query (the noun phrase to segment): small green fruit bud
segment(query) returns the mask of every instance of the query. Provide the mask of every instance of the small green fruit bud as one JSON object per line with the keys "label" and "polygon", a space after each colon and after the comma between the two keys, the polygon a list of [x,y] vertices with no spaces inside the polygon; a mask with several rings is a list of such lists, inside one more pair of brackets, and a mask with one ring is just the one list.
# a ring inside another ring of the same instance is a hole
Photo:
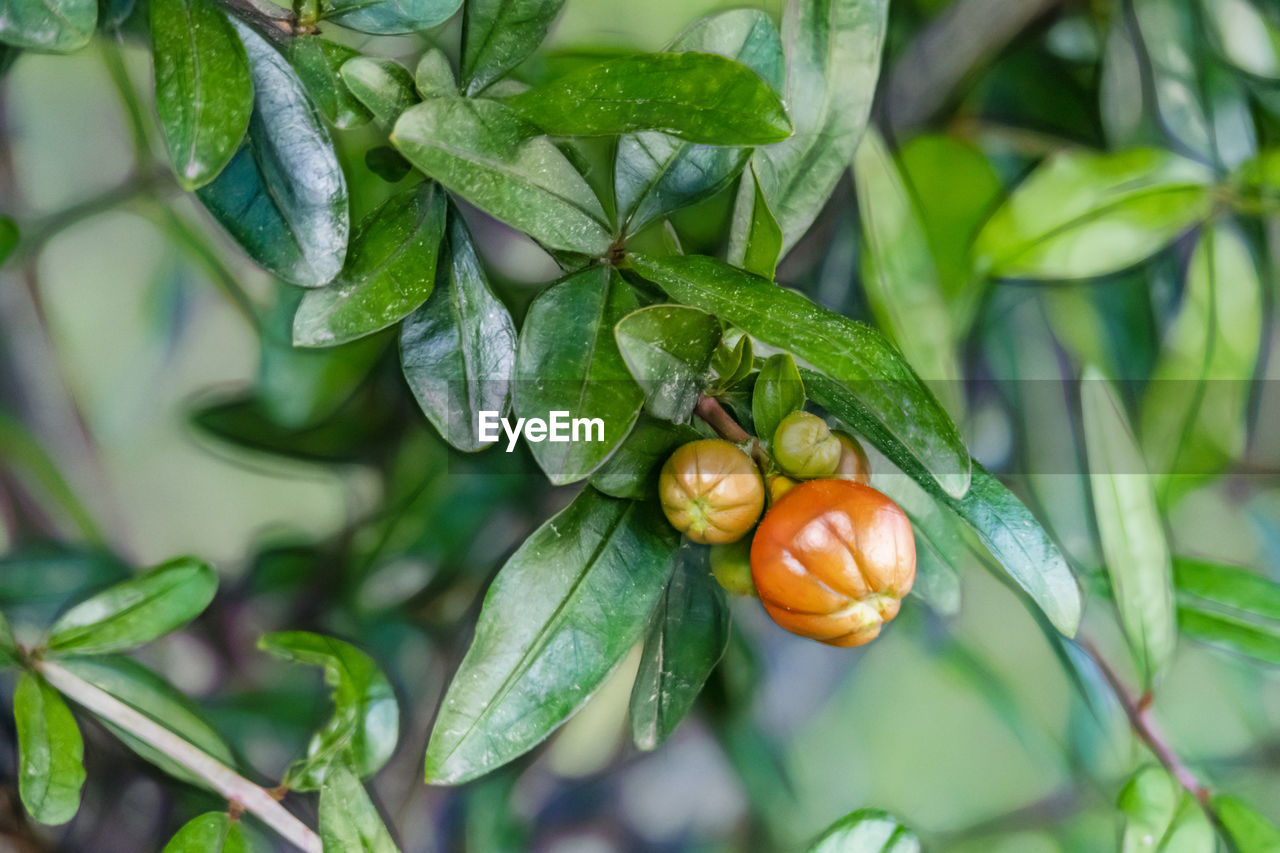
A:
{"label": "small green fruit bud", "polygon": [[773,458],[788,475],[805,480],[829,477],[837,470],[843,447],[822,419],[808,412],[796,411],[784,417],[773,436]]}
{"label": "small green fruit bud", "polygon": [[733,543],[711,546],[709,556],[712,573],[717,582],[730,594],[744,596],[757,596],[751,573],[750,558],[751,539],[745,538]]}

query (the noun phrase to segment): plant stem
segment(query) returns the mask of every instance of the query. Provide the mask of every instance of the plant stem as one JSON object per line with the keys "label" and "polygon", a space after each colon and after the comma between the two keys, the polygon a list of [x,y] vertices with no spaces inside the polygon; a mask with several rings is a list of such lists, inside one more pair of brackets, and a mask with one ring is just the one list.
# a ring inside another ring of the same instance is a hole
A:
{"label": "plant stem", "polygon": [[224,7],[237,17],[254,26],[279,44],[286,44],[301,31],[292,12],[261,0],[218,0]]}
{"label": "plant stem", "polygon": [[37,661],[33,664],[50,685],[88,710],[158,750],[203,780],[232,803],[255,815],[294,846],[309,853],[323,853],[320,837],[280,804],[268,791],[246,779],[193,745],[96,686],[84,680],[52,661]]}
{"label": "plant stem", "polygon": [[714,397],[704,396],[700,397],[693,412],[705,422],[719,435],[726,440],[738,445],[749,444],[749,453],[764,472],[772,468],[772,460],[758,440],[739,425]]}
{"label": "plant stem", "polygon": [[158,195],[178,188],[166,169],[157,169],[135,176],[114,187],[76,203],[36,221],[24,230],[18,252],[23,256],[32,256],[50,239],[67,228],[86,219],[129,203],[143,196]]}
{"label": "plant stem", "polygon": [[152,154],[148,132],[149,122],[146,109],[144,108],[125,65],[119,44],[110,38],[103,38],[101,50],[103,59],[112,82],[116,89],[128,118],[137,169],[146,169],[152,160]]}

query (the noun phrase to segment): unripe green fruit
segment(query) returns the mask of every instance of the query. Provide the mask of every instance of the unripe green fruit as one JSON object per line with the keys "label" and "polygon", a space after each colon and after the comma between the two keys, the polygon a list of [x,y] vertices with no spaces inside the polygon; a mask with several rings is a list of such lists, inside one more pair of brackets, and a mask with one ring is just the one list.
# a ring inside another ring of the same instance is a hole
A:
{"label": "unripe green fruit", "polygon": [[843,449],[840,442],[822,419],[810,413],[800,410],[791,413],[782,420],[774,434],[772,450],[774,460],[788,475],[805,480],[830,477],[837,469]]}
{"label": "unripe green fruit", "polygon": [[751,539],[744,538],[734,543],[711,546],[709,557],[712,573],[716,581],[730,594],[744,596],[757,596],[751,572],[750,557]]}

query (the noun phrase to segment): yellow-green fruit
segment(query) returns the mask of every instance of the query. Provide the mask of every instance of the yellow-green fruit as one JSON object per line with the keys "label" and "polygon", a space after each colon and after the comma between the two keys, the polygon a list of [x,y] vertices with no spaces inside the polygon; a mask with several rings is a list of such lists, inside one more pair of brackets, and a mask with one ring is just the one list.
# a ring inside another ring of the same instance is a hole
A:
{"label": "yellow-green fruit", "polygon": [[719,439],[705,439],[684,444],[670,456],[662,468],[659,481],[659,497],[664,514],[673,526],[694,541],[703,544],[718,544],[735,542],[752,530],[764,509],[765,491],[760,472],[751,458],[734,444]]}
{"label": "yellow-green fruit", "polygon": [[709,556],[712,573],[716,581],[730,594],[745,596],[755,596],[756,592],[751,572],[750,557],[751,542],[746,537],[734,543],[711,546]]}
{"label": "yellow-green fruit", "polygon": [[774,434],[772,450],[774,459],[787,474],[802,480],[830,477],[836,470],[842,453],[842,445],[824,421],[815,415],[802,411],[794,411],[782,420]]}
{"label": "yellow-green fruit", "polygon": [[869,486],[871,482],[871,468],[869,459],[865,451],[857,440],[841,431],[834,434],[841,445],[842,451],[836,470],[831,476],[836,479],[847,480]]}
{"label": "yellow-green fruit", "polygon": [[774,474],[768,478],[767,483],[766,482],[770,504],[775,502],[797,485],[797,481],[780,474]]}

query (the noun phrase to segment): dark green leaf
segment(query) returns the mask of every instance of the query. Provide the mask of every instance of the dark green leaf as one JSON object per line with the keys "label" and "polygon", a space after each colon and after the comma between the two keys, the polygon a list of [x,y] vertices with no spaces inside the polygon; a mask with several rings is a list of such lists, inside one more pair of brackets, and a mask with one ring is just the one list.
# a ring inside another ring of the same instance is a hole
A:
{"label": "dark green leaf", "polygon": [[623,317],[640,307],[633,289],[610,267],[598,266],[572,275],[548,288],[530,305],[519,340],[514,373],[513,407],[516,417],[549,419],[553,411],[568,412],[569,419],[599,419],[600,423],[587,429],[593,441],[535,441],[528,444],[536,460],[552,482],[559,485],[582,480],[598,468],[628,434],[644,402],[644,393],[632,378],[614,338],[613,329]]}
{"label": "dark green leaf", "polygon": [[[926,471],[951,495],[963,495],[969,486],[970,459],[954,423],[896,350],[876,330],[819,307],[800,294],[778,287],[765,279],[703,256],[674,256],[652,257],[636,255],[630,261],[639,274],[661,286],[673,299],[707,311],[735,325],[762,342],[790,352],[827,375],[849,394],[850,405],[841,417],[899,465],[914,464],[914,471]],[[858,411],[857,423],[849,421],[850,411]]]}
{"label": "dark green leaf", "polygon": [[564,0],[468,0],[464,11],[461,71],[466,94],[475,95],[503,76],[530,55],[545,38],[564,3]]}
{"label": "dark green leaf", "polygon": [[760,76],[744,65],[717,54],[690,52],[649,54],[620,58],[584,68],[515,96],[507,102],[522,115],[548,133],[557,136],[610,136],[644,130],[658,130],[691,142],[724,145],[761,145],[786,139],[792,131],[781,101]]}
{"label": "dark green leaf", "polygon": [[651,503],[608,499],[588,487],[570,506],[540,527],[507,562],[487,592],[474,640],[445,697],[426,754],[426,779],[433,783],[461,783],[516,758],[537,744],[585,703],[641,637],[669,576],[679,537]]}
{"label": "dark green leaf", "polygon": [[12,615],[20,612],[31,620],[43,624],[50,622],[72,601],[80,597],[85,589],[99,588],[129,576],[129,569],[109,554],[71,549],[27,546],[14,551],[0,559],[0,606]]}
{"label": "dark green leaf", "polygon": [[746,270],[770,280],[775,278],[776,268],[783,249],[783,234],[759,183],[753,167],[743,178],[744,186],[749,182],[754,188],[755,199],[749,209],[741,209],[735,213],[749,214],[750,220],[745,226],[745,245],[741,266]]}
{"label": "dark green leaf", "polygon": [[232,820],[226,812],[211,812],[199,816],[186,823],[171,839],[164,847],[162,853],[250,853],[251,849],[246,840],[238,820]]}
{"label": "dark green leaf", "polygon": [[1241,800],[1227,795],[1220,795],[1213,798],[1212,805],[1229,839],[1240,853],[1277,853],[1280,849],[1280,830],[1273,824]]}
{"label": "dark green leaf", "polygon": [[17,224],[9,217],[0,215],[0,267],[2,267],[19,242],[20,234]]}
{"label": "dark green leaf", "polygon": [[674,571],[653,617],[631,694],[629,715],[633,739],[641,749],[652,750],[668,738],[690,711],[708,677],[723,655],[729,639],[729,612],[724,592],[712,577],[707,560],[708,548],[685,543],[676,554]]}
{"label": "dark green leaf", "polygon": [[390,684],[373,659],[349,643],[311,632],[289,631],[264,635],[259,641],[259,648],[285,660],[322,667],[326,683],[333,689],[334,715],[310,740],[306,758],[290,769],[287,782],[298,790],[316,790],[336,763],[347,766],[360,777],[371,775],[381,768],[394,752],[399,737],[399,706]]}
{"label": "dark green leaf", "polygon": [[1160,767],[1146,767],[1133,776],[1121,791],[1118,804],[1125,820],[1120,853],[1139,853],[1146,850],[1155,853],[1212,853],[1216,848],[1213,830],[1198,802]]}
{"label": "dark green leaf", "polygon": [[248,54],[255,94],[254,111],[250,121],[248,139],[217,178],[196,192],[202,203],[254,261],[291,283],[311,287],[325,285],[340,272],[346,251],[349,226],[346,183],[328,135],[297,77],[281,55],[246,25],[235,25]]}
{"label": "dark green leaf", "polygon": [[245,48],[224,12],[213,0],[151,0],[149,7],[157,109],[176,178],[185,189],[193,190],[212,181],[236,153],[247,130],[254,101],[253,87]]}
{"label": "dark green leaf", "polygon": [[341,76],[341,68],[347,61],[360,56],[358,51],[315,35],[299,35],[292,39],[289,46],[289,57],[300,81],[323,116],[331,124],[342,129],[351,129],[365,125],[373,118],[372,114],[348,87]]}
{"label": "dark green leaf", "polygon": [[1091,368],[1085,370],[1081,391],[1082,416],[1095,515],[1104,558],[1120,619],[1144,682],[1149,688],[1172,657],[1176,641],[1170,552],[1153,488],[1121,401],[1108,381]]}
{"label": "dark green leaf", "polygon": [[81,792],[85,779],[83,763],[83,742],[76,722],[61,696],[40,677],[24,669],[19,675],[14,695],[14,710],[19,756],[18,783],[21,799],[28,813],[38,822],[49,825],[59,825],[71,820],[79,809]]}
{"label": "dark green leaf", "polygon": [[432,28],[444,22],[456,12],[461,4],[461,0],[321,0],[321,16],[344,27],[366,33],[388,35],[413,33]]}
{"label": "dark green leaf", "polygon": [[615,338],[622,356],[635,380],[644,391],[646,411],[655,418],[686,424],[708,380],[710,362],[722,335],[717,319],[699,309],[676,305],[654,305],[631,313],[621,319],[615,327]]}
{"label": "dark green leaf", "polygon": [[979,268],[999,277],[1070,279],[1096,276],[1120,270],[1142,261],[1209,214],[1212,207],[1212,172],[1202,165],[1162,150],[1139,149],[1111,154],[1071,151],[1054,154],[1019,185],[985,225],[974,248]]}
{"label": "dark green leaf", "polygon": [[340,70],[341,78],[351,93],[372,115],[376,121],[389,127],[393,125],[401,114],[419,101],[413,77],[408,70],[393,60],[358,56],[344,63]]}
{"label": "dark green leaf", "polygon": [[508,311],[492,292],[465,222],[455,209],[448,216],[448,241],[441,268],[446,275],[430,300],[406,319],[401,329],[400,350],[403,373],[423,412],[446,440],[461,451],[475,451],[491,444],[479,438],[480,411],[507,413],[517,334]]}
{"label": "dark green leaf", "polygon": [[822,835],[809,849],[809,853],[919,853],[921,847],[919,839],[912,831],[886,812],[876,809],[862,809],[845,816],[824,831]]}
{"label": "dark green leaf", "polygon": [[1280,666],[1280,629],[1272,625],[1258,624],[1227,615],[1185,604],[1177,608],[1177,623],[1179,631],[1187,638],[1255,659],[1274,666]]}
{"label": "dark green leaf", "polygon": [[97,24],[98,0],[0,0],[0,42],[19,48],[65,53],[77,50],[88,44]]}
{"label": "dark green leaf", "polygon": [[758,435],[767,447],[771,447],[774,435],[781,421],[789,414],[803,408],[806,399],[803,380],[792,356],[785,352],[770,357],[762,367],[756,381],[752,396],[752,418]]}
{"label": "dark green leaf", "polygon": [[612,456],[588,480],[595,489],[613,497],[644,500],[656,495],[656,478],[659,467],[677,446],[702,437],[700,433],[690,427],[652,418],[642,413],[634,428]]}
{"label": "dark green leaf", "polygon": [[[448,58],[439,48],[433,48],[424,53],[417,64],[414,75],[414,83],[419,95],[423,99],[448,95],[457,95],[458,85]],[[468,4],[468,11],[473,4]]]}
{"label": "dark green leaf", "polygon": [[0,668],[5,668],[15,665],[19,662],[19,649],[10,624],[4,614],[0,612]]}
{"label": "dark green leaf", "polygon": [[333,346],[370,334],[398,322],[426,301],[435,286],[439,248],[444,231],[446,202],[444,193],[435,182],[428,181],[391,198],[361,221],[355,232],[341,276],[328,287],[309,291],[300,302],[293,324],[293,341],[296,346]]}
{"label": "dark green leaf", "polygon": [[325,774],[320,796],[319,813],[320,832],[324,853],[398,853],[398,848],[360,779],[342,764],[336,764]]}
{"label": "dark green leaf", "polygon": [[349,401],[337,412],[316,423],[300,427],[282,426],[276,422],[258,397],[250,395],[231,398],[193,410],[190,414],[192,423],[201,430],[223,441],[261,452],[305,460],[326,462],[363,460],[376,453],[380,440],[394,429],[398,413],[388,406],[370,406],[368,399],[361,394]]}
{"label": "dark green leaf", "polygon": [[365,165],[369,170],[388,183],[397,183],[405,178],[414,168],[400,153],[390,146],[376,146],[365,153]]}
{"label": "dark green leaf", "polygon": [[114,585],[72,607],[56,621],[50,629],[47,647],[53,654],[102,654],[135,648],[178,629],[199,615],[212,600],[218,585],[217,575],[208,565],[194,558],[184,557],[170,561],[133,578]]}
{"label": "dark green leaf", "polygon": [[1175,583],[1179,593],[1205,599],[1226,607],[1244,611],[1267,619],[1280,620],[1280,585],[1268,578],[1241,567],[1185,558],[1175,558],[1173,565]]}
{"label": "dark green leaf", "polygon": [[494,217],[526,233],[549,248],[601,256],[607,252],[612,242],[603,209],[590,187],[555,145],[541,137],[506,105],[492,101],[442,97],[430,99],[406,111],[396,125],[391,141],[414,165],[449,189]]}

